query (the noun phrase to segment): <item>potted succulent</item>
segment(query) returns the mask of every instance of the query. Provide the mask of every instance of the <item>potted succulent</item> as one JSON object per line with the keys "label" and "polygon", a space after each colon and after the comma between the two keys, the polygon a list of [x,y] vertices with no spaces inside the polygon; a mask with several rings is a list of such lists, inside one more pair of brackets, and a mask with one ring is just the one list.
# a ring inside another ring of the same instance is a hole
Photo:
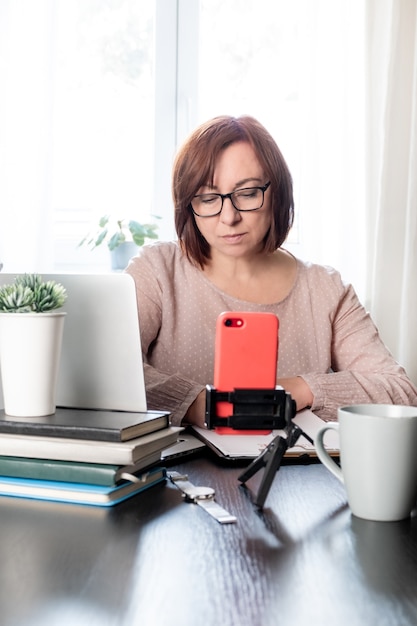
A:
{"label": "potted succulent", "polygon": [[79,246],[85,245],[89,246],[92,250],[104,243],[106,243],[111,255],[111,266],[113,270],[125,269],[130,259],[136,254],[138,247],[143,246],[147,239],[157,239],[157,224],[141,223],[135,220],[123,219],[112,219],[110,215],[104,215],[99,219],[98,228],[95,232],[87,234],[80,243]]}
{"label": "potted succulent", "polygon": [[64,287],[54,281],[43,281],[41,276],[37,274],[17,275],[11,284],[0,287],[0,365],[5,411],[8,415],[19,417],[36,417],[55,413],[55,397],[65,316],[66,312],[56,311],[64,305],[67,295]]}

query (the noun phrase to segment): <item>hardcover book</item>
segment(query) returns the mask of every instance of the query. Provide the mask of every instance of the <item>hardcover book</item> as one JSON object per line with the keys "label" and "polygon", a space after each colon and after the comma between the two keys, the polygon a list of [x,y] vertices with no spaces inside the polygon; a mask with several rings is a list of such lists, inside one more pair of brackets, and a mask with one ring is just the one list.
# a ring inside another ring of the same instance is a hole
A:
{"label": "hardcover book", "polygon": [[13,417],[6,414],[3,408],[0,412],[0,433],[9,433],[25,435],[34,435],[56,437],[68,437],[78,439],[90,439],[108,441],[126,441],[165,428],[169,425],[169,413],[158,411],[136,412],[72,409],[57,407],[55,414],[39,417]]}
{"label": "hardcover book", "polygon": [[88,463],[68,461],[8,456],[0,456],[0,477],[28,478],[42,480],[60,481],[78,483],[86,483],[105,486],[114,486],[123,480],[128,475],[135,475],[147,468],[161,463],[161,454],[159,450],[146,456],[135,464],[129,465],[118,465],[98,463]]}
{"label": "hardcover book", "polygon": [[137,477],[134,482],[124,482],[119,485],[110,487],[86,484],[18,478],[0,477],[0,495],[7,496],[36,499],[97,506],[112,506],[147,489],[152,486],[165,480],[165,468],[153,468]]}
{"label": "hardcover book", "polygon": [[176,442],[179,434],[183,429],[183,427],[169,427],[128,441],[118,442],[65,438],[4,434],[0,434],[0,455],[45,459],[49,459],[120,465],[134,464],[154,452],[160,451]]}

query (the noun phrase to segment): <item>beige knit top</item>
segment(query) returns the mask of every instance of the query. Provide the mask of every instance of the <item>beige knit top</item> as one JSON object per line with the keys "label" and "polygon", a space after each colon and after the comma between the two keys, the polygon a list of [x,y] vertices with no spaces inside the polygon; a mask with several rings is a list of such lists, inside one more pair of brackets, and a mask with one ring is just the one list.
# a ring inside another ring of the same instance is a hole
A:
{"label": "beige knit top", "polygon": [[142,247],[138,256],[132,259],[126,271],[132,275],[136,284],[148,408],[170,410],[173,424],[179,424],[187,409],[205,385],[213,382],[215,322],[221,311],[267,311],[275,313],[279,319],[278,377],[288,377],[301,375],[309,385],[314,396],[312,410],[325,420],[336,420],[338,406],[356,403],[389,403],[417,405],[417,390],[383,344],[373,322],[360,303],[352,286],[343,283],[338,272],[333,269],[297,260],[297,275],[292,290],[282,301],[266,305],[259,305],[234,298],[221,291],[207,279],[203,272],[188,262],[175,242],[159,242]]}

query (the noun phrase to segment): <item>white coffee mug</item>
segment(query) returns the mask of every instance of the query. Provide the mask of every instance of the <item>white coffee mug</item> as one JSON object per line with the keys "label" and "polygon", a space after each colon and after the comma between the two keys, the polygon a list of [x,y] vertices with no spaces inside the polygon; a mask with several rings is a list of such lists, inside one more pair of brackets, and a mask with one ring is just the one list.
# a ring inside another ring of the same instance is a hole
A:
{"label": "white coffee mug", "polygon": [[[417,407],[407,406],[376,404],[346,406],[338,409],[338,423],[329,422],[317,432],[315,445],[319,459],[346,487],[348,502],[353,514],[361,518],[377,521],[397,521],[408,517],[416,504],[417,496]],[[325,450],[325,433],[330,430],[339,431],[340,443],[340,468]]]}

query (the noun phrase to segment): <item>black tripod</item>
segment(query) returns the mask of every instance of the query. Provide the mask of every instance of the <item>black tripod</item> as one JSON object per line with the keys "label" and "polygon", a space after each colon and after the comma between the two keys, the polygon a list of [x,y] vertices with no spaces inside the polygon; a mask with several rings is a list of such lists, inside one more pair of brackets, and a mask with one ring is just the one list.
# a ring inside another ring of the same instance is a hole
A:
{"label": "black tripod", "polygon": [[[293,447],[300,436],[304,436],[311,444],[313,440],[292,421],[296,413],[296,405],[290,394],[279,386],[272,389],[235,389],[230,392],[219,392],[212,385],[206,385],[206,426],[210,429],[220,426],[227,426],[237,430],[254,429],[283,429],[285,436],[279,434],[237,479],[243,484],[260,470],[265,469],[255,501],[256,506],[262,508],[267,496],[275,474],[279,470],[282,460],[287,449]],[[230,402],[233,406],[233,413],[226,418],[217,416],[216,408],[218,402]]]}
{"label": "black tripod", "polygon": [[280,468],[282,460],[287,449],[293,447],[300,436],[304,436],[310,443],[313,443],[312,439],[290,419],[284,429],[286,437],[278,434],[265,449],[248,467],[237,479],[243,484],[265,467],[265,470],[255,498],[254,503],[261,509],[264,504],[273,480],[276,473]]}

